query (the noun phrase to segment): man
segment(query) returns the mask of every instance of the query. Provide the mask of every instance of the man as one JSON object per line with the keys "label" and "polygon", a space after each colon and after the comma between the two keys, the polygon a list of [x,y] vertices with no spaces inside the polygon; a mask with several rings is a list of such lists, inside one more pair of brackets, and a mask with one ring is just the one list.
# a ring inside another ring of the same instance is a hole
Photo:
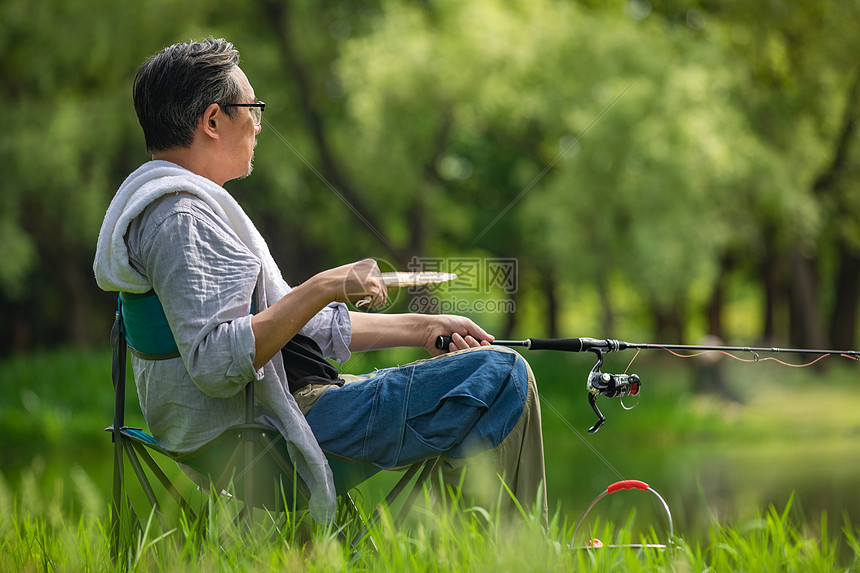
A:
{"label": "man", "polygon": [[[133,366],[141,406],[151,432],[163,448],[176,453],[191,452],[244,419],[244,385],[254,381],[260,420],[278,428],[285,437],[291,459],[311,491],[310,510],[316,519],[325,521],[334,514],[335,490],[324,452],[386,468],[402,466],[431,456],[442,455],[449,473],[459,470],[464,458],[478,451],[502,475],[523,506],[538,505],[545,516],[544,469],[539,407],[532,373],[521,355],[489,344],[494,338],[469,319],[448,315],[350,313],[344,303],[369,297],[372,307],[386,303],[387,289],[375,261],[368,259],[323,271],[292,289],[282,278],[263,238],[223,184],[250,174],[264,107],[239,66],[239,54],[228,41],[211,39],[170,46],[144,63],[137,72],[132,95],[152,160],[131,174],[117,192],[107,212],[98,241],[94,270],[100,288],[126,293],[130,305],[139,294],[158,298],[176,353],[161,355],[133,353]],[[325,357],[345,361],[350,353],[396,346],[425,347],[435,358],[345,381]],[[433,347],[437,335],[452,335],[451,353]]]}

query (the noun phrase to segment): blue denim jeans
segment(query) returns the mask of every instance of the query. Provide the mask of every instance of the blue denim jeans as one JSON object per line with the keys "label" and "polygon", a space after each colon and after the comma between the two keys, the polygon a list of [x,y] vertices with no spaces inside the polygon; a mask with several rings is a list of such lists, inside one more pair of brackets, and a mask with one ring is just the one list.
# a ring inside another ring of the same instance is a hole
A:
{"label": "blue denim jeans", "polygon": [[305,415],[321,447],[326,453],[372,464],[384,469],[408,465],[429,457],[441,455],[456,459],[497,447],[515,426],[523,413],[527,396],[528,367],[523,359],[513,352],[480,349],[447,355],[402,366],[376,371],[339,387],[329,387]]}

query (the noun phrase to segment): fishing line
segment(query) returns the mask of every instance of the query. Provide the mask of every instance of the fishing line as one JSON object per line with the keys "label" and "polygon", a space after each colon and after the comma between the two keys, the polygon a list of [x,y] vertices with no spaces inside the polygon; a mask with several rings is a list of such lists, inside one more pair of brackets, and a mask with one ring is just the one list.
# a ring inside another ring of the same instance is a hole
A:
{"label": "fishing line", "polygon": [[[775,357],[760,357],[756,352],[752,352],[754,356],[753,358],[744,358],[722,350],[706,350],[690,354],[681,354],[670,349],[659,345],[653,345],[654,348],[662,349],[679,358],[695,358],[707,354],[716,353],[721,354],[738,361],[748,363],[771,361],[776,362],[781,365],[796,368],[803,368],[808,367],[829,356],[835,355],[830,353],[823,354],[817,358],[809,362],[801,364],[788,363]],[[840,356],[856,360],[858,360],[846,354],[840,354]]]}
{"label": "fishing line", "polygon": [[625,375],[628,372],[633,363],[636,359],[641,351],[641,349],[637,349],[636,353],[634,355],[628,364],[624,371]]}
{"label": "fishing line", "polygon": [[540,395],[540,401],[545,405],[549,407],[559,418],[592,452],[596,456],[615,474],[621,479],[626,479],[593,445],[579,432],[575,428],[543,395]]}
{"label": "fishing line", "polygon": [[[678,358],[686,359],[690,358],[694,358],[709,354],[721,354],[739,362],[750,363],[773,361],[781,365],[794,368],[806,368],[830,356],[836,356],[835,352],[823,354],[807,363],[798,364],[786,362],[775,357],[760,357],[757,352],[752,352],[754,358],[744,358],[723,350],[705,350],[689,354],[682,354],[660,345],[649,345],[648,348],[660,349],[669,353]],[[623,372],[627,373],[642,349],[638,348],[636,353],[630,361]],[[856,357],[841,352],[838,356],[856,361],[860,360]]]}

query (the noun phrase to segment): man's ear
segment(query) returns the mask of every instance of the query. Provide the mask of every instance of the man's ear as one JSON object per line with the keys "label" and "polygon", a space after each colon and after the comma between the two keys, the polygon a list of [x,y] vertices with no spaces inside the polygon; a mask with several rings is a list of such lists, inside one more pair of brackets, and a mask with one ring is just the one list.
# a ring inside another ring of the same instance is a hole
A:
{"label": "man's ear", "polygon": [[215,139],[219,139],[220,135],[220,124],[226,117],[226,115],[217,103],[211,103],[206,109],[198,121],[198,129],[200,133],[209,138]]}

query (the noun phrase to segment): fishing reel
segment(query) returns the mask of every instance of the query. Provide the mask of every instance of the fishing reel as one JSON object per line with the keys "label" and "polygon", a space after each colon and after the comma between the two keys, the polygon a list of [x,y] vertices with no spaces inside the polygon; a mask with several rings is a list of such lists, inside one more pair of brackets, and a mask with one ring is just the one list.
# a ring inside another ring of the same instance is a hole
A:
{"label": "fishing reel", "polygon": [[[591,434],[596,433],[606,420],[596,404],[595,397],[599,395],[605,396],[610,398],[632,396],[640,396],[641,383],[637,374],[612,374],[602,372],[603,354],[599,349],[590,349],[597,355],[598,361],[589,373],[587,385],[589,403],[598,417],[598,421],[587,431]],[[622,407],[629,410],[636,406],[627,407],[622,403]]]}

